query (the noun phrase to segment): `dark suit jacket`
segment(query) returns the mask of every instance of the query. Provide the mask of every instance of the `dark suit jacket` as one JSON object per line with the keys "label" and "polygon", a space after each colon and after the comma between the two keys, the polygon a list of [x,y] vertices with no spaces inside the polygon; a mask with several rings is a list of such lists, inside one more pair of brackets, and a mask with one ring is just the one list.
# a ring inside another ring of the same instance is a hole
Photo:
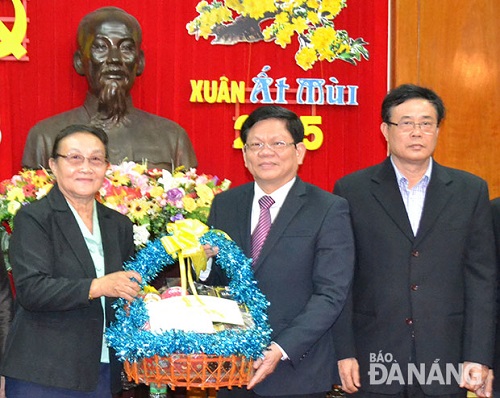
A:
{"label": "dark suit jacket", "polygon": [[[1,374],[14,378],[50,386],[85,391],[93,390],[97,387],[103,331],[103,314],[100,299],[89,301],[88,296],[91,280],[96,277],[94,264],[76,220],[61,192],[56,185],[45,198],[20,209],[14,220],[15,225],[10,243],[9,253],[16,285],[16,311],[7,340]],[[105,272],[110,273],[121,270],[123,262],[131,256],[134,250],[132,224],[128,218],[98,203],[97,208],[99,224],[101,230],[105,261]],[[111,350],[110,357],[113,390],[117,392],[120,388],[120,366]],[[113,319],[114,313],[111,304],[114,300],[106,298],[107,324]]]}
{"label": "dark suit jacket", "polygon": [[[273,330],[272,339],[284,349],[291,360],[281,361],[273,373],[254,389],[260,395],[286,395],[328,391],[333,383],[335,362],[330,328],[343,307],[352,276],[354,257],[353,240],[347,204],[345,200],[304,182],[297,178],[272,226],[257,262],[254,266],[255,276],[259,287],[271,303],[268,312],[270,324]],[[224,231],[250,256],[251,236],[251,211],[255,184],[250,183],[217,195],[213,202],[208,224]],[[227,282],[218,267],[214,267],[210,280],[214,284]]]}
{"label": "dark suit jacket", "polygon": [[0,363],[2,362],[3,354],[3,348],[7,335],[12,317],[13,311],[12,293],[11,290],[10,283],[2,253],[0,251]]}
{"label": "dark suit jacket", "polygon": [[[500,391],[500,271],[498,275],[497,286],[497,326],[495,347],[494,370],[495,377],[494,382],[494,388],[495,392]],[[496,243],[497,265],[497,269],[500,268],[500,198],[497,198],[491,201],[492,206],[494,229]]]}
{"label": "dark suit jacket", "polygon": [[[380,352],[393,362],[383,364],[390,373],[392,366],[399,367],[406,380],[408,359],[414,354],[416,363],[424,365],[428,383],[432,363],[441,366],[438,370],[446,381],[446,364],[457,369],[459,361],[473,361],[490,366],[492,362],[495,306],[495,284],[496,276],[493,235],[487,185],[482,179],[465,172],[441,166],[434,162],[418,233],[414,237],[389,157],[383,163],[344,177],[336,183],[334,192],[348,199],[352,218],[357,257],[351,297],[337,324],[336,347],[341,358],[356,357],[360,363],[361,383],[364,390],[380,393],[395,393],[403,388],[401,383],[370,383],[369,369]],[[458,387],[453,377],[449,386],[437,381],[421,387],[427,395],[457,393]]]}

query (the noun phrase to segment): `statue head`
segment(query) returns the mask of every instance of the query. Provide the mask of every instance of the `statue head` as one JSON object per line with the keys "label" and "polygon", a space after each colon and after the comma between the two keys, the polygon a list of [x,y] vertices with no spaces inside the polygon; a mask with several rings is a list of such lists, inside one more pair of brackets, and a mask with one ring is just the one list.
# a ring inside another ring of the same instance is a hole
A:
{"label": "statue head", "polygon": [[142,74],[145,64],[144,54],[141,49],[142,33],[140,25],[136,18],[119,8],[115,7],[102,7],[84,16],[78,27],[77,36],[77,42],[78,48],[74,55],[74,65],[76,72],[87,78],[90,92],[99,99],[99,108],[100,118],[104,120],[109,119],[118,121],[126,115],[126,98],[129,94],[136,77]]}

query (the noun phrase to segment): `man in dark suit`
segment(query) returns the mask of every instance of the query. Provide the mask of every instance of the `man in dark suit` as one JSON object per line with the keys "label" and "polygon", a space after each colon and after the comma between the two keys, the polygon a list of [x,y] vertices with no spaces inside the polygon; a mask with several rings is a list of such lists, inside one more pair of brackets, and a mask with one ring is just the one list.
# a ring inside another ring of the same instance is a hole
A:
{"label": "man in dark suit", "polygon": [[[266,106],[255,109],[242,126],[241,137],[244,144],[243,155],[245,164],[255,181],[217,195],[213,202],[208,224],[224,231],[236,242],[249,257],[252,252],[255,276],[259,287],[270,302],[269,315],[273,342],[255,363],[256,372],[247,389],[220,390],[217,396],[271,396],[324,397],[334,382],[334,357],[331,327],[343,308],[352,276],[354,257],[353,239],[347,202],[343,199],[304,182],[296,174],[305,156],[304,129],[298,116],[287,109],[275,106]],[[271,226],[260,252],[256,248],[261,224],[258,220],[265,211],[260,209],[259,201],[263,196],[271,197],[273,202],[269,210]],[[227,280],[218,266],[214,265],[207,281],[213,284],[226,284]]]}
{"label": "man in dark suit", "polygon": [[[335,185],[334,192],[348,200],[352,219],[356,249],[356,261],[352,290],[344,311],[335,326],[334,334],[343,389],[362,397],[465,396],[466,388],[481,396],[486,395],[484,384],[493,356],[496,272],[491,213],[486,182],[469,173],[439,165],[432,157],[437,143],[439,128],[445,112],[443,101],[432,90],[414,85],[403,85],[390,91],[383,102],[381,131],[388,143],[390,155],[384,162],[342,178]],[[459,370],[463,363],[462,376],[455,375]]]}

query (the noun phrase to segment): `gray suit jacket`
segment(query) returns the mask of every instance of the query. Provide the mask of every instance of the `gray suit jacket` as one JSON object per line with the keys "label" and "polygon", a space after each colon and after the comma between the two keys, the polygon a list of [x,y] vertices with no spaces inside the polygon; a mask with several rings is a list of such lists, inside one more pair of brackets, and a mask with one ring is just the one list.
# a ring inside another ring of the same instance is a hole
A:
{"label": "gray suit jacket", "polygon": [[[398,186],[394,170],[389,158],[382,163],[345,177],[336,183],[334,191],[349,201],[354,231],[357,257],[351,297],[336,326],[336,347],[341,358],[355,357],[359,360],[362,386],[366,391],[394,394],[404,387],[398,380],[381,382],[382,378],[368,372],[376,366],[383,366],[389,372],[397,366],[406,380],[409,357],[425,368],[426,376],[422,388],[426,394],[449,394],[459,391],[454,379],[446,383],[447,366],[457,368],[459,362],[470,361],[490,366],[492,362],[494,326],[496,273],[493,234],[487,184],[482,179],[465,172],[441,166],[434,162],[418,233],[414,236]],[[429,380],[429,374],[435,367],[445,381]],[[384,355],[384,360],[379,362],[379,354]]]}
{"label": "gray suit jacket", "polygon": [[[90,392],[97,387],[103,331],[103,313],[100,300],[87,300],[91,282],[96,276],[94,264],[76,220],[61,192],[56,185],[46,197],[20,209],[14,220],[14,228],[10,244],[9,253],[16,289],[16,311],[7,340],[1,374],[14,378],[50,386]],[[128,218],[98,203],[97,209],[104,253],[106,274],[121,270],[123,262],[131,257],[134,250],[132,224]],[[120,365],[111,350],[110,357],[113,391],[120,391]],[[106,322],[110,322],[115,315],[111,305],[115,299],[106,298]]]}
{"label": "gray suit jacket", "polygon": [[[269,321],[273,330],[272,339],[284,349],[291,360],[281,361],[275,371],[254,389],[260,395],[280,395],[305,394],[330,390],[334,380],[336,360],[334,356],[331,329],[344,304],[351,278],[354,259],[353,240],[347,204],[345,200],[304,182],[297,178],[272,226],[254,269],[258,285],[269,301]],[[209,225],[224,231],[250,256],[251,236],[250,226],[254,184],[250,183],[217,195],[214,200],[209,219]],[[210,281],[215,284],[228,282],[219,267],[214,267]]]}

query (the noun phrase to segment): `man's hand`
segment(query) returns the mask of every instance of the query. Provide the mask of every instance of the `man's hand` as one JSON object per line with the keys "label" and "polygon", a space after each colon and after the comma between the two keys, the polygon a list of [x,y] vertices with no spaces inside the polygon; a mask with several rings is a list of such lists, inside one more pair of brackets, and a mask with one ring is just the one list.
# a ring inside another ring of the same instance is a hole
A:
{"label": "man's hand", "polygon": [[0,398],[5,398],[5,380],[4,376],[0,376]]}
{"label": "man's hand", "polygon": [[479,398],[490,397],[493,395],[493,388],[494,374],[492,369],[489,369],[488,375],[485,383],[483,388],[480,388],[474,392]]}
{"label": "man's hand", "polygon": [[459,387],[464,388],[474,393],[479,397],[490,397],[491,395],[493,378],[493,374],[487,366],[477,363],[467,362],[463,362],[462,379]]}
{"label": "man's hand", "polygon": [[254,375],[250,381],[247,387],[248,391],[256,385],[264,380],[267,376],[273,372],[280,361],[283,355],[281,351],[276,344],[271,344],[264,353],[264,357],[260,358],[255,361],[253,366],[256,371]]}
{"label": "man's hand", "polygon": [[341,380],[342,384],[342,390],[347,393],[351,394],[357,392],[360,387],[361,387],[359,369],[358,361],[354,358],[346,358],[338,361],[338,367]]}

